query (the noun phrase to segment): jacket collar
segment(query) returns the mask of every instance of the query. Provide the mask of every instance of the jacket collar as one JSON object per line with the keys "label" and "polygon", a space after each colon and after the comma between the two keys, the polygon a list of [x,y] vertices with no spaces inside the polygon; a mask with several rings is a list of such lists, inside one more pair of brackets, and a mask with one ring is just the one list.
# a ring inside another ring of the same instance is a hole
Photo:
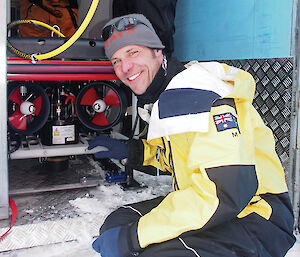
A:
{"label": "jacket collar", "polygon": [[173,77],[185,69],[184,65],[175,58],[174,57],[170,59],[169,59],[167,63],[167,68],[166,72],[161,66],[160,68],[156,75],[144,94],[140,95],[137,95],[138,101],[138,106],[142,108],[145,104],[149,104],[153,103],[157,101],[160,95],[165,89]]}

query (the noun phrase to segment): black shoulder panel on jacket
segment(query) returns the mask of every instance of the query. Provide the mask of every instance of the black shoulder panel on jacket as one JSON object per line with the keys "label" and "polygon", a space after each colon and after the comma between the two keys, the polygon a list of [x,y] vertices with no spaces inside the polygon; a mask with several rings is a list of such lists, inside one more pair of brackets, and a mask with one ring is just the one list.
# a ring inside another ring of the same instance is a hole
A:
{"label": "black shoulder panel on jacket", "polygon": [[165,91],[160,95],[158,104],[159,110],[159,117],[160,119],[177,116],[184,115],[201,113],[205,112],[209,112],[213,103],[216,99],[221,96],[212,91],[199,89],[189,88],[179,88],[177,89],[170,89]]}

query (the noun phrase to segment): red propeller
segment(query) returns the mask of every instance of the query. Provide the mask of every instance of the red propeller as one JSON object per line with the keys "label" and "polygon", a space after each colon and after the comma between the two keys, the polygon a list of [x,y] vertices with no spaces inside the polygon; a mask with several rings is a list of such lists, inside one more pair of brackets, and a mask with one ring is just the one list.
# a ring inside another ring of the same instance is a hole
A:
{"label": "red propeller", "polygon": [[92,106],[95,112],[95,114],[91,122],[96,125],[101,126],[107,126],[110,124],[109,123],[106,116],[105,115],[105,111],[107,107],[112,106],[120,106],[120,102],[119,98],[115,92],[113,91],[115,90],[109,89],[109,90],[105,96],[103,96],[103,100],[99,97],[94,87],[90,87],[85,93],[82,98],[80,102],[81,105],[87,105]]}
{"label": "red propeller", "polygon": [[110,89],[104,99],[103,99],[106,104],[106,105],[111,106],[120,106],[120,103],[119,98],[115,92],[111,89]]}
{"label": "red propeller", "polygon": [[26,130],[27,124],[27,120],[26,115],[24,115],[19,111],[15,111],[10,117],[9,115],[9,120],[12,125],[17,129],[22,130]]}
{"label": "red propeller", "polygon": [[41,96],[38,96],[33,102],[27,101],[23,101],[20,92],[20,88],[18,88],[10,95],[9,100],[14,103],[15,103],[15,110],[8,118],[13,127],[14,127],[19,130],[26,130],[30,124],[33,120],[33,117],[38,115],[40,113],[42,106],[42,100]]}
{"label": "red propeller", "polygon": [[13,102],[14,102],[20,106],[22,102],[22,99],[20,93],[20,88],[17,88],[12,94],[9,99],[10,100]]}
{"label": "red propeller", "polygon": [[91,122],[96,125],[101,126],[108,126],[109,124],[109,123],[106,117],[103,112],[101,113],[97,113],[94,117]]}

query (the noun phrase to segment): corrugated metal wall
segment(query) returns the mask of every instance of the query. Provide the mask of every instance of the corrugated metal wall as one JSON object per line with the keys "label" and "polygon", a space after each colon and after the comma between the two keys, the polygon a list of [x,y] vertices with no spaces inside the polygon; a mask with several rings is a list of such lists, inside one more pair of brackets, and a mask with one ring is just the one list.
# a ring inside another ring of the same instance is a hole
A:
{"label": "corrugated metal wall", "polygon": [[178,0],[176,16],[175,50],[174,55],[182,61],[189,61],[194,60],[205,61],[218,60],[243,69],[251,73],[256,82],[256,91],[254,105],[267,125],[273,130],[276,142],[276,150],[284,167],[291,197],[293,202],[296,225],[299,217],[299,185],[300,153],[297,145],[300,138],[299,89],[299,58],[300,48],[298,34],[294,32],[299,28],[299,0],[249,0],[245,1],[235,0],[220,1],[216,0]]}

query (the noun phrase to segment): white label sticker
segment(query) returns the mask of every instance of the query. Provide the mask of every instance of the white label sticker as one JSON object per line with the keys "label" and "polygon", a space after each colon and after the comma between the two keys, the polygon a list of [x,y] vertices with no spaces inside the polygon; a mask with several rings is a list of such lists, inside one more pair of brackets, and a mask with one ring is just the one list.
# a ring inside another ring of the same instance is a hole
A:
{"label": "white label sticker", "polygon": [[75,125],[68,125],[64,126],[53,126],[52,129],[52,134],[53,138],[52,143],[55,144],[65,144],[66,142],[70,142],[75,141]]}

